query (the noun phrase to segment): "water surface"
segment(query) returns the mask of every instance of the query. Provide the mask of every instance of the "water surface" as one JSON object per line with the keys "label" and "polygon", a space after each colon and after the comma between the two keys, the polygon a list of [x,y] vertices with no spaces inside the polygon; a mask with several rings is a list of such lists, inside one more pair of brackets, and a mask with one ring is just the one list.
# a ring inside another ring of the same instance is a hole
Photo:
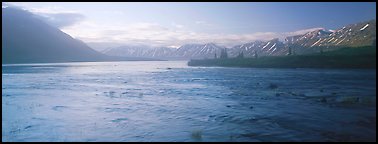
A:
{"label": "water surface", "polygon": [[2,141],[376,141],[376,70],[300,69],[229,68],[215,67],[187,67],[185,61],[149,61],[145,62],[103,62],[2,65]]}

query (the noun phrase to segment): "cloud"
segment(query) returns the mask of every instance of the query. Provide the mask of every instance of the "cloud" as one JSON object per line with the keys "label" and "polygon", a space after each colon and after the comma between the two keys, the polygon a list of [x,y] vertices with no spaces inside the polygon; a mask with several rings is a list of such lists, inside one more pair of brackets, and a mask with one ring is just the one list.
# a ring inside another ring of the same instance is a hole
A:
{"label": "cloud", "polygon": [[178,24],[174,22],[173,21],[172,26],[178,29],[180,29],[184,28],[184,25]]}
{"label": "cloud", "polygon": [[86,42],[109,42],[136,45],[145,44],[143,45],[158,46],[164,46],[175,47],[187,44],[197,43],[199,44],[210,43],[210,42],[229,47],[258,40],[267,41],[276,38],[280,38],[282,41],[286,36],[300,35],[321,28],[315,28],[300,30],[292,32],[285,32],[281,33],[275,32],[261,32],[242,34],[207,33],[197,32],[181,28],[176,24],[172,24],[173,26],[168,27],[155,23],[149,23],[143,22],[128,24],[123,24],[103,25],[93,21],[86,21],[61,29],[67,33]]}
{"label": "cloud", "polygon": [[31,8],[29,8],[30,11],[34,13],[43,13],[41,14],[46,13],[50,14],[65,13],[80,13],[79,11],[73,10],[69,10],[62,7],[56,6],[47,6],[47,7]]}
{"label": "cloud", "polygon": [[15,5],[8,2],[2,2],[2,9],[8,8],[9,7],[15,9],[26,10],[26,9]]}
{"label": "cloud", "polygon": [[199,25],[208,26],[214,26],[206,21],[195,21],[195,24]]}
{"label": "cloud", "polygon": [[[111,23],[111,26],[108,22],[92,21],[81,14],[81,12],[57,6],[47,6],[49,7],[29,8],[28,10],[40,16],[40,18],[52,25],[59,27],[63,31],[72,36],[86,42],[94,42],[101,43],[99,42],[131,44],[144,44],[154,46],[166,46],[175,47],[186,44],[195,43],[203,44],[212,42],[221,45],[229,47],[258,40],[265,41],[275,38],[283,39],[288,36],[299,35],[312,31],[317,30],[322,28],[313,28],[289,32],[260,32],[240,34],[226,34],[221,32],[221,28],[218,33],[209,33],[194,31],[183,25],[173,22],[169,26],[164,26],[158,23],[143,22],[139,22],[127,24],[121,23]],[[211,28],[215,26],[210,23],[202,20],[194,21],[194,24],[202,27]],[[105,10],[104,13],[119,14],[124,14],[120,11]]]}
{"label": "cloud", "polygon": [[323,29],[325,28],[310,28],[308,29],[299,30],[297,31],[284,33],[284,35],[289,36],[302,35],[309,32],[318,30]]}
{"label": "cloud", "polygon": [[121,15],[126,14],[122,11],[112,10],[106,10],[102,11],[102,13],[111,15],[115,16],[113,15]]}
{"label": "cloud", "polygon": [[15,7],[12,5],[7,2],[2,2],[2,9],[6,8],[10,6],[13,7],[11,6]]}
{"label": "cloud", "polygon": [[17,6],[7,3],[1,3],[3,4],[3,8],[6,7],[10,6],[23,9],[28,11],[31,12],[36,15],[36,17],[44,21],[49,24],[59,28],[61,28],[73,25],[84,20],[85,16],[81,14],[77,11],[63,9],[62,7],[54,6],[45,7],[39,8],[23,8],[20,3],[18,6]]}
{"label": "cloud", "polygon": [[59,8],[55,7],[49,7],[45,8],[41,8],[37,9],[35,8],[30,11],[40,16],[39,18],[48,23],[59,28],[61,28],[73,25],[84,20],[85,18],[85,16],[75,11],[60,10]]}
{"label": "cloud", "polygon": [[196,21],[196,24],[204,24],[206,22],[204,21]]}
{"label": "cloud", "polygon": [[50,24],[59,28],[61,28],[73,25],[84,20],[85,18],[85,16],[81,14],[77,13],[42,13],[44,14],[39,14],[41,19]]}

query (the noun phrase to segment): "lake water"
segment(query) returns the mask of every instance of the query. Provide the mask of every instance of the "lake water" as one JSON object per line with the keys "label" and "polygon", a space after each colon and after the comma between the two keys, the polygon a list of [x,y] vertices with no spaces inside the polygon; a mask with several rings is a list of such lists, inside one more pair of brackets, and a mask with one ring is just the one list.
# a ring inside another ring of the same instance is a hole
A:
{"label": "lake water", "polygon": [[231,68],[213,67],[188,67],[185,61],[156,61],[134,62],[102,62],[6,65],[2,65],[2,141],[376,141],[376,70],[298,69]]}

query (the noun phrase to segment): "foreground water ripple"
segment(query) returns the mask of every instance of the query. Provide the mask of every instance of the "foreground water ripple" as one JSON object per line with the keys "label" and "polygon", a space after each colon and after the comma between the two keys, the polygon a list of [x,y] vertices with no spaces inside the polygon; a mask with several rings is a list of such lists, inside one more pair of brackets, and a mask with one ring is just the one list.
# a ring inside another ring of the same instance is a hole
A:
{"label": "foreground water ripple", "polygon": [[272,69],[205,67],[188,67],[184,61],[165,61],[157,62],[150,61],[146,62],[101,62],[45,64],[2,65],[2,141],[9,141],[376,141],[376,70],[300,69]]}

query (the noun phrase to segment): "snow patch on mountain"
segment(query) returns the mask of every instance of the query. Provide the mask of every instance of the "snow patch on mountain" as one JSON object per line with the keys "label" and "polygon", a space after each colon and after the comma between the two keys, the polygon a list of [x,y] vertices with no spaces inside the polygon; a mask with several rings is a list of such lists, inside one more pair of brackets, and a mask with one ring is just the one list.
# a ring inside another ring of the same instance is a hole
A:
{"label": "snow patch on mountain", "polygon": [[361,31],[368,27],[369,25],[370,24],[366,24],[365,26],[360,29],[360,31]]}

